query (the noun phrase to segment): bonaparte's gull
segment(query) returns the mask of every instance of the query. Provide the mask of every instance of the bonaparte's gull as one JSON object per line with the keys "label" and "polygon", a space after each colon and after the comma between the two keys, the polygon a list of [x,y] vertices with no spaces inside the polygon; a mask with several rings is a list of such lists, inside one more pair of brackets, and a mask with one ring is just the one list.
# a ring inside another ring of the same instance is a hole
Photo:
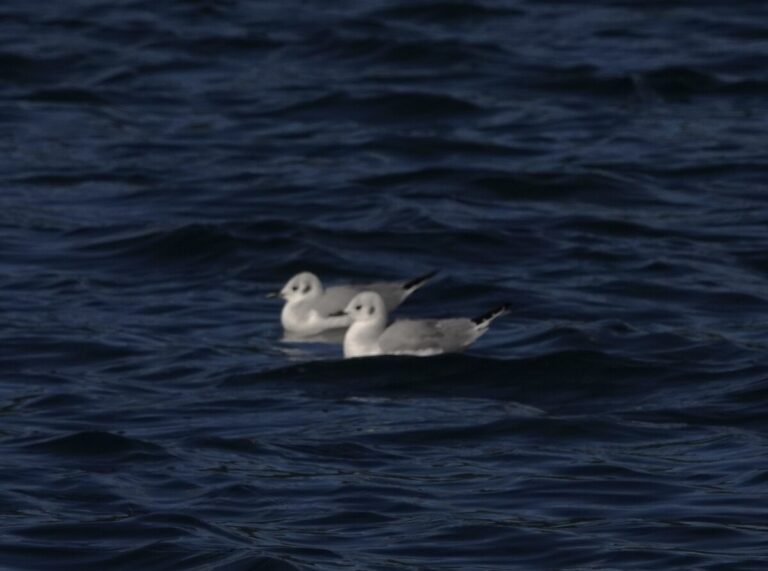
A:
{"label": "bonaparte's gull", "polygon": [[301,336],[312,336],[327,330],[347,327],[352,321],[352,317],[342,313],[350,300],[362,291],[374,291],[379,295],[388,312],[397,307],[409,296],[437,273],[433,272],[407,281],[378,283],[363,285],[346,285],[324,288],[319,278],[310,272],[302,272],[291,278],[277,295],[286,300],[281,313],[281,323],[286,332]]}
{"label": "bonaparte's gull", "polygon": [[387,327],[387,307],[381,296],[375,292],[363,292],[354,297],[342,312],[353,320],[344,337],[343,349],[345,358],[390,354],[413,355],[422,356],[461,351],[475,341],[486,332],[491,322],[508,311],[508,305],[502,305],[485,314],[475,318],[462,318],[419,320],[398,320]]}

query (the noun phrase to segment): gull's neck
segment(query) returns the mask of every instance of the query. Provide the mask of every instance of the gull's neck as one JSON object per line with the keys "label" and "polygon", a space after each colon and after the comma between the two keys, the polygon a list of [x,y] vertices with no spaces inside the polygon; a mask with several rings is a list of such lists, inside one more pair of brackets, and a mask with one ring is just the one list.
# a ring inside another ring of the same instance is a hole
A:
{"label": "gull's neck", "polygon": [[294,331],[301,331],[306,325],[306,321],[308,318],[308,311],[303,309],[301,306],[314,298],[305,297],[300,299],[294,299],[286,300],[281,311],[281,322],[285,330]]}
{"label": "gull's neck", "polygon": [[314,292],[314,294],[299,298],[295,298],[286,300],[283,306],[283,314],[287,310],[291,311],[300,305],[306,302],[314,300],[322,296],[324,294],[321,292]]}
{"label": "gull's neck", "polygon": [[382,319],[371,321],[359,321],[353,322],[346,332],[344,339],[344,356],[348,358],[376,355],[381,353],[378,340],[385,328],[386,322]]}

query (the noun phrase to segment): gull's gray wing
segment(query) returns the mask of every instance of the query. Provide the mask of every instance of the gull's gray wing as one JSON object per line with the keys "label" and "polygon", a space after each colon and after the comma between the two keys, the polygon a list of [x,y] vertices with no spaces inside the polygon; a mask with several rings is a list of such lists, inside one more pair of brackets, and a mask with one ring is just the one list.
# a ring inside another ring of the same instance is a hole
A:
{"label": "gull's gray wing", "polygon": [[313,307],[325,315],[343,310],[352,298],[359,293],[366,291],[373,291],[380,294],[389,312],[398,307],[410,292],[403,288],[405,282],[381,282],[383,283],[337,286],[328,287],[322,296],[313,302]]}
{"label": "gull's gray wing", "polygon": [[365,286],[360,286],[363,291],[373,291],[381,295],[387,308],[388,313],[392,311],[400,305],[409,294],[411,292],[404,288],[405,282],[383,282],[381,283],[369,284]]}
{"label": "gull's gray wing", "polygon": [[352,298],[359,293],[366,291],[373,291],[381,295],[389,313],[398,307],[408,296],[428,282],[436,273],[432,272],[411,280],[395,282],[380,282],[369,284],[360,284],[333,286],[326,288],[323,295],[312,303],[312,308],[325,315],[343,310]]}
{"label": "gull's gray wing", "polygon": [[379,338],[379,345],[383,353],[424,353],[433,352],[438,353],[460,351],[479,337],[476,325],[469,319],[458,319],[432,320],[398,320],[388,327]]}
{"label": "gull's gray wing", "polygon": [[366,290],[358,286],[346,286],[334,286],[326,288],[322,296],[312,301],[311,307],[324,316],[344,310],[351,299],[359,293]]}
{"label": "gull's gray wing", "polygon": [[410,280],[397,282],[387,282],[371,284],[365,287],[380,294],[384,301],[388,311],[390,312],[396,308],[409,296],[415,291],[427,283],[437,272],[433,271],[426,274]]}

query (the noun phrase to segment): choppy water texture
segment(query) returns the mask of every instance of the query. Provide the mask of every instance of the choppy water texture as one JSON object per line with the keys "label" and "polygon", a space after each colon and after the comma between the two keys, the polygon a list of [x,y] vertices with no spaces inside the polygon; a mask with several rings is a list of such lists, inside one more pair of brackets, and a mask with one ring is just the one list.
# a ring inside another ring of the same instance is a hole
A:
{"label": "choppy water texture", "polygon": [[[246,570],[765,570],[768,566],[767,364],[768,254],[768,8],[763,2],[427,1],[74,0],[45,3],[9,0],[0,6],[0,337],[0,565],[3,569]],[[439,268],[440,277],[401,308],[408,315],[471,315],[508,300],[514,310],[466,354],[429,358],[382,358],[342,361],[339,346],[281,344],[277,305],[262,296],[304,268],[339,282],[408,278]]]}

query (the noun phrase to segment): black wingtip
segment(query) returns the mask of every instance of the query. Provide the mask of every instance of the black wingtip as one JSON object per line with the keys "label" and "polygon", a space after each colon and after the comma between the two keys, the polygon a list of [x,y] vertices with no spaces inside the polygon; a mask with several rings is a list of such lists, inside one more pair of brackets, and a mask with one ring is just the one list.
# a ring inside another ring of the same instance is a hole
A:
{"label": "black wingtip", "polygon": [[410,291],[415,289],[419,287],[428,281],[438,273],[437,270],[430,272],[426,274],[413,279],[403,284],[403,289]]}
{"label": "black wingtip", "polygon": [[511,304],[506,303],[495,308],[490,311],[471,319],[473,323],[479,326],[489,322],[502,315],[506,313],[510,310]]}

